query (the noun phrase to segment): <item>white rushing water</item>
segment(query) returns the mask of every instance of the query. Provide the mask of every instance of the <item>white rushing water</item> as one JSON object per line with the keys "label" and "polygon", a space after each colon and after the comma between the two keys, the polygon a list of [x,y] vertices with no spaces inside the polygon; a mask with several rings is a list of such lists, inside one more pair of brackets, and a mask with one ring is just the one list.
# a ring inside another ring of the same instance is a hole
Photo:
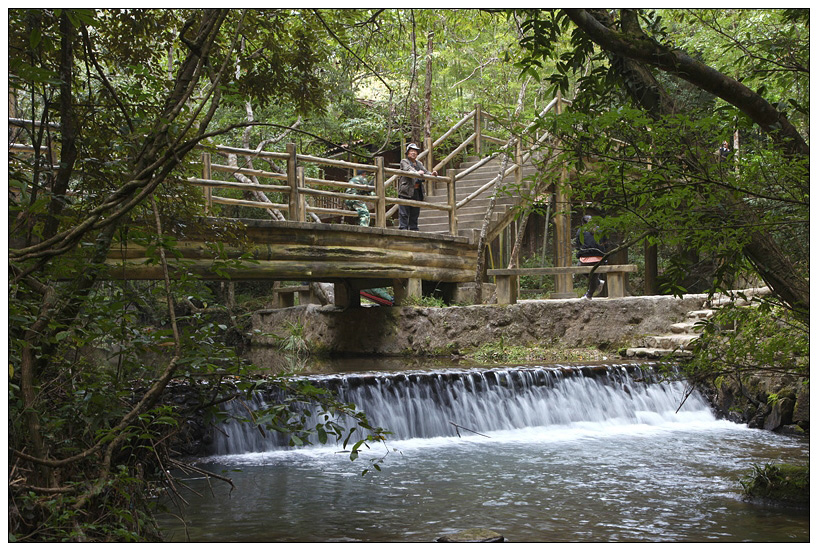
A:
{"label": "white rushing water", "polygon": [[[658,382],[651,369],[631,366],[610,366],[596,369],[538,368],[516,368],[481,370],[456,370],[361,376],[317,377],[314,383],[335,389],[341,401],[354,403],[366,413],[373,424],[387,428],[391,432],[390,441],[425,440],[457,436],[471,438],[476,434],[494,433],[493,438],[580,438],[588,434],[598,435],[685,428],[694,425],[700,428],[717,422],[703,398],[696,392],[690,393],[682,381]],[[231,455],[278,450],[286,446],[258,430],[250,423],[230,422],[215,434],[214,455]],[[229,412],[238,417],[247,416],[244,404],[233,404]],[[272,399],[257,393],[253,407],[261,409]]]}

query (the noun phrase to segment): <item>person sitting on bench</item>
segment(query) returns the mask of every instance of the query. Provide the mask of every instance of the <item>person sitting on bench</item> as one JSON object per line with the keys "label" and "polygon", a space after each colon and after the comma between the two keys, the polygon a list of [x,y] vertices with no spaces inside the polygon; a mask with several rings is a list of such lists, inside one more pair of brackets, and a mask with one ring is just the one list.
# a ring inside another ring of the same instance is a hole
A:
{"label": "person sitting on bench", "polygon": [[[604,236],[601,243],[597,242],[594,236],[597,226],[591,226],[592,215],[583,215],[583,217],[583,224],[578,230],[576,236],[577,257],[581,266],[591,266],[600,262],[608,247],[608,240]],[[598,288],[604,285],[604,280],[598,273],[589,274],[588,289],[584,296],[587,299],[591,299]]]}

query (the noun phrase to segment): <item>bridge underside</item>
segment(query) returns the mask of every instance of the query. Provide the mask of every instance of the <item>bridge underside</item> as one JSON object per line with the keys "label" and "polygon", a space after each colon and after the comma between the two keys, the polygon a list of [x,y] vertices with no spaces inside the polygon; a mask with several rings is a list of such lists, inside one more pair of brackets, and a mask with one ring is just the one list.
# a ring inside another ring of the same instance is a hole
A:
{"label": "bridge underside", "polygon": [[[211,218],[201,220],[194,230],[175,230],[176,250],[183,255],[181,259],[169,258],[172,278],[188,272],[207,280],[231,280],[236,281],[259,280],[342,282],[348,290],[387,286],[406,287],[419,286],[421,281],[452,283],[473,281],[477,262],[476,248],[467,238],[410,231],[334,224],[321,224],[248,219],[232,220]],[[121,250],[112,250],[107,261],[110,279],[156,280],[165,278],[161,265],[150,260],[147,248],[129,241]],[[219,243],[224,244],[222,258],[214,252]],[[240,260],[243,254],[247,260]]]}

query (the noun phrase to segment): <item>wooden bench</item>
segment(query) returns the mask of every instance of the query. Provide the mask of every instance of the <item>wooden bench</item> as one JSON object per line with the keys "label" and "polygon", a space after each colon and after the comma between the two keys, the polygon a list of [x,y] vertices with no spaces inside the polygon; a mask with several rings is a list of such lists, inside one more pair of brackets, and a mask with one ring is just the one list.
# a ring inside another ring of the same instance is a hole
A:
{"label": "wooden bench", "polygon": [[[516,304],[518,295],[518,277],[524,275],[555,275],[578,274],[589,274],[593,266],[569,266],[567,267],[519,268],[509,269],[487,269],[487,275],[495,277],[498,304]],[[602,265],[596,268],[596,274],[606,274],[608,293],[608,298],[620,298],[625,296],[625,274],[638,271],[638,266],[630,264],[622,265]]]}

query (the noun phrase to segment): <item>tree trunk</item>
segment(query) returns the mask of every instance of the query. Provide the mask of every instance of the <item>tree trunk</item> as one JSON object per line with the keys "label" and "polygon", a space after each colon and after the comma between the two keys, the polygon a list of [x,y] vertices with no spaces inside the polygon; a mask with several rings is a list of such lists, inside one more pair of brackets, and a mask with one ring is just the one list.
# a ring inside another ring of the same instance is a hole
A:
{"label": "tree trunk", "polygon": [[418,56],[414,17],[413,13],[412,20],[411,42],[412,44],[412,60],[408,95],[409,109],[409,115],[411,130],[411,141],[420,146],[422,142],[421,137],[421,132],[420,109],[416,96],[417,78],[417,64]]}
{"label": "tree trunk", "polygon": [[[431,107],[432,89],[432,63],[433,45],[434,31],[429,31],[428,36],[426,59],[425,89],[424,92],[424,139],[431,137],[431,127],[432,111]],[[431,166],[427,167],[431,170]]]}
{"label": "tree trunk", "polygon": [[[40,479],[35,481],[47,487],[53,482],[46,467],[61,460],[50,460],[48,450],[41,433],[37,413],[47,406],[38,395],[36,386],[49,380],[61,366],[51,363],[50,356],[58,345],[57,332],[76,323],[97,280],[97,269],[104,263],[118,227],[136,205],[144,201],[171,171],[183,162],[184,156],[192,147],[182,146],[172,149],[168,148],[170,127],[181,113],[179,105],[197,90],[192,84],[202,74],[208,52],[226,15],[225,11],[204,10],[197,36],[189,43],[190,51],[153,129],[144,136],[141,148],[131,162],[131,172],[124,175],[125,183],[100,206],[88,213],[86,219],[35,245],[21,250],[9,252],[9,268],[17,280],[42,297],[36,323],[20,332],[25,342],[21,350],[21,394],[25,403],[27,430],[23,445],[13,450],[21,457],[26,456],[40,469]],[[80,128],[74,123],[72,107],[74,100],[70,83],[73,79],[70,67],[73,61],[71,45],[77,38],[77,32],[63,12],[60,29],[63,35],[61,57],[61,89],[60,108],[63,143],[60,172],[52,192],[55,196],[67,190],[67,183],[74,174],[75,145],[71,142],[79,135]],[[90,240],[93,235],[93,247],[87,261],[87,268],[75,274],[71,280],[56,286],[41,283],[28,274],[33,270],[22,265],[23,260],[32,259],[42,263],[73,250],[82,239]],[[98,449],[103,445],[101,440],[84,452],[77,453],[77,458]],[[208,118],[204,118],[198,130],[200,136],[206,131]]]}

